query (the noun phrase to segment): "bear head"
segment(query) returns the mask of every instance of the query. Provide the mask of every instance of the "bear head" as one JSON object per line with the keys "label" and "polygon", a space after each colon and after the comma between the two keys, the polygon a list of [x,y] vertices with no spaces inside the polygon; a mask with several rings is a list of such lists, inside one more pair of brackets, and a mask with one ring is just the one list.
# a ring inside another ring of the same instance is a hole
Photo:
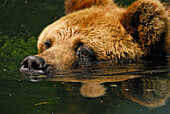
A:
{"label": "bear head", "polygon": [[77,67],[83,66],[87,66],[96,61],[104,61],[109,60],[115,63],[123,62],[128,61],[135,61],[141,59],[149,59],[154,58],[165,57],[168,53],[167,51],[169,47],[167,41],[169,41],[167,33],[168,29],[168,16],[162,4],[157,0],[139,0],[133,3],[127,8],[123,8],[119,7],[111,0],[65,0],[65,9],[66,15],[45,28],[40,35],[38,39],[38,54],[33,56],[29,56],[24,59],[20,71],[29,74],[43,74],[56,71],[66,70]]}

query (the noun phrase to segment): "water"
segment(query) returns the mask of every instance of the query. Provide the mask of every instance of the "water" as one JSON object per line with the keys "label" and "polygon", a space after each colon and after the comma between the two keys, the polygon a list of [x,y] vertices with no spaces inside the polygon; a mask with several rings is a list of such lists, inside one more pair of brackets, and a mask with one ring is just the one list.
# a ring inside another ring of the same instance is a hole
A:
{"label": "water", "polygon": [[[41,75],[37,77],[33,76],[26,76],[20,73],[19,70],[22,59],[28,55],[33,55],[37,53],[36,44],[38,35],[44,27],[64,15],[63,8],[63,0],[52,0],[48,1],[42,0],[31,1],[25,0],[1,0],[0,3],[0,73],[0,114],[12,114],[10,113],[21,114],[23,113],[28,114],[71,114],[124,114],[166,114],[170,111],[169,107],[170,107],[170,63],[156,63],[150,62],[146,64],[142,62],[118,65],[114,65],[108,62],[103,62],[85,69],[77,69],[66,72],[61,72],[57,74],[49,76]],[[123,2],[123,5],[132,3],[132,0],[127,3]],[[166,58],[170,60],[170,57]]]}

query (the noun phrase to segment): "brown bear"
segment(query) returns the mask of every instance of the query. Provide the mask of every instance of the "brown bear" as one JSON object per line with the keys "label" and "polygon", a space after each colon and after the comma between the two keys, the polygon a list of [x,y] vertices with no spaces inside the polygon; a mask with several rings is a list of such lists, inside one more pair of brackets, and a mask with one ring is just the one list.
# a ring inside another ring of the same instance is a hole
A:
{"label": "brown bear", "polygon": [[24,59],[20,71],[29,74],[44,74],[49,73],[54,71],[58,71],[70,69],[83,65],[88,65],[93,62],[98,61],[105,61],[109,60],[115,63],[119,64],[120,62],[137,61],[141,59],[145,59],[147,60],[152,59],[163,58],[170,53],[167,51],[169,50],[168,23],[168,15],[160,1],[156,0],[140,0],[136,1],[126,8],[119,7],[111,0],[65,0],[65,8],[66,16],[63,17],[45,28],[40,35],[38,39],[38,54],[34,56],[29,56]]}

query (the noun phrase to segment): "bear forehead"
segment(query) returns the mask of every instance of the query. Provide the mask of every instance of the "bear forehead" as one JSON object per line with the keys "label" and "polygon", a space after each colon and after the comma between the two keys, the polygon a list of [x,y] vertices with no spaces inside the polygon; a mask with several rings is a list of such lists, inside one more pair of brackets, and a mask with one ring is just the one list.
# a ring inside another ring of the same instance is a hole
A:
{"label": "bear forehead", "polygon": [[119,21],[120,16],[123,12],[124,11],[122,8],[122,10],[116,6],[112,5],[109,5],[105,6],[101,6],[99,7],[104,7],[106,8],[93,7],[75,12],[67,15],[58,20],[45,28],[41,34],[40,33],[38,44],[40,44],[46,41],[46,39],[50,38],[58,40],[67,40],[70,38],[72,38],[79,33],[80,35],[82,32],[82,36],[86,36],[88,37],[92,31],[96,31],[92,33],[95,34],[100,34],[97,32],[107,31],[107,29],[111,29],[112,27],[112,31],[114,28],[115,30],[111,32],[116,32],[116,28],[120,28]]}

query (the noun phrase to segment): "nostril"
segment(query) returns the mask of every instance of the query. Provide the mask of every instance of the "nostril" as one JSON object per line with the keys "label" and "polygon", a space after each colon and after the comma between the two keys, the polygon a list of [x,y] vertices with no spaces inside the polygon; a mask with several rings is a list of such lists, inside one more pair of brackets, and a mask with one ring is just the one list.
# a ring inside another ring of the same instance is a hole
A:
{"label": "nostril", "polygon": [[23,68],[28,68],[28,61],[23,60],[21,64],[23,66],[25,67]]}
{"label": "nostril", "polygon": [[40,63],[37,61],[33,61],[31,65],[30,66],[32,69],[37,70],[38,70],[42,69],[42,63]]}
{"label": "nostril", "polygon": [[30,67],[28,65],[28,61],[24,59],[21,64],[23,68],[28,68],[30,71]]}

